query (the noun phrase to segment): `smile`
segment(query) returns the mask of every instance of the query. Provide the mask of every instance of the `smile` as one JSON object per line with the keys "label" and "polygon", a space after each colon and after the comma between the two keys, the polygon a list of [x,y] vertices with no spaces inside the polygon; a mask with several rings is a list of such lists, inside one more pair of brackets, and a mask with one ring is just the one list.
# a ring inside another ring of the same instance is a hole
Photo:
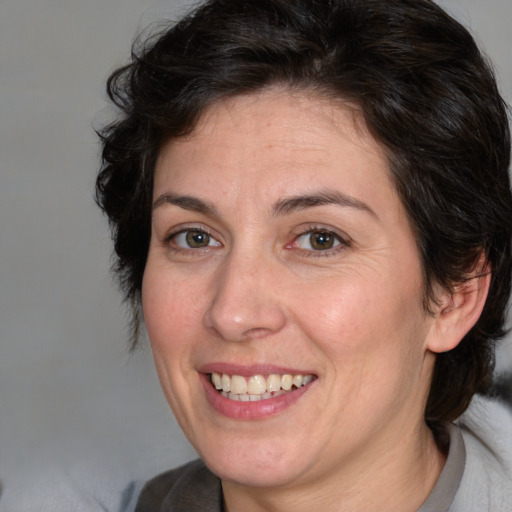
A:
{"label": "smile", "polygon": [[271,374],[266,376],[262,375],[255,375],[247,378],[243,376],[223,374],[212,372],[210,376],[211,383],[223,397],[234,401],[251,402],[264,400],[277,397],[288,393],[307,385],[315,379],[314,375]]}

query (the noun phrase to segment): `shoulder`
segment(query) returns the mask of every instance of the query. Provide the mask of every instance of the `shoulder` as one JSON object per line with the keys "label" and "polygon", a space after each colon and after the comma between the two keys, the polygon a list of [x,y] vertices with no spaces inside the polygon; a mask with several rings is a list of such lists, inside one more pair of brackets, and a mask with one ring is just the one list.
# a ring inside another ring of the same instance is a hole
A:
{"label": "shoulder", "polygon": [[192,512],[196,511],[207,512],[221,512],[222,496],[220,480],[208,470],[202,461],[196,460],[173,470],[160,474],[146,483],[141,492],[134,512],[170,512],[177,511]]}
{"label": "shoulder", "polygon": [[463,438],[466,452],[466,460],[463,477],[450,512],[468,511],[473,510],[480,512],[490,511],[497,512],[509,512],[512,508],[512,411],[502,403],[481,397],[476,397],[467,412],[458,419],[456,423],[460,430]]}

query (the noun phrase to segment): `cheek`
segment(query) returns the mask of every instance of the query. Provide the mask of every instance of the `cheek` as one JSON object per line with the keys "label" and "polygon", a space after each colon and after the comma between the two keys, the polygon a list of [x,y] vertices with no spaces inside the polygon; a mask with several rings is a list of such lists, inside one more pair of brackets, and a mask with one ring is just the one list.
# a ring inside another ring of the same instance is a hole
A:
{"label": "cheek", "polygon": [[150,341],[153,349],[164,350],[173,350],[182,344],[186,344],[186,339],[200,325],[201,307],[198,301],[199,294],[192,293],[190,283],[184,283],[170,277],[163,272],[155,271],[149,266],[144,275],[142,290],[142,305],[144,320]]}
{"label": "cheek", "polygon": [[197,302],[194,298],[193,294],[187,293],[188,288],[181,286],[167,274],[157,267],[148,264],[144,275],[142,289],[142,306],[145,324],[156,368],[163,391],[176,417],[184,430],[187,431],[187,401],[182,398],[192,396],[190,385],[194,380],[191,376],[192,371],[190,363],[191,351],[194,346],[193,340],[197,337],[198,316]]}
{"label": "cheek", "polygon": [[378,287],[373,284],[368,289],[361,280],[358,285],[335,289],[320,300],[314,302],[314,308],[309,307],[307,328],[303,323],[303,329],[308,331],[308,338],[314,341],[318,353],[328,360],[327,379],[331,384],[329,403],[342,403],[339,413],[334,416],[342,425],[349,416],[353,425],[346,428],[356,430],[366,428],[369,415],[386,419],[414,395],[421,404],[424,374],[422,368],[424,357],[424,343],[426,325],[421,307],[416,300],[417,290],[393,287]]}
{"label": "cheek", "polygon": [[386,312],[376,307],[378,303],[375,297],[372,297],[365,293],[365,288],[362,282],[352,284],[346,282],[337,286],[334,282],[332,287],[324,291],[312,300],[311,294],[301,293],[301,303],[295,310],[309,313],[301,315],[302,322],[312,338],[325,343],[329,340],[332,350],[339,351],[348,351],[362,349],[362,338],[369,335],[372,329],[380,328],[387,316]]}
{"label": "cheek", "polygon": [[417,356],[421,359],[427,323],[422,308],[417,286],[413,283],[405,285],[398,278],[385,281],[372,279],[368,282],[359,278],[356,282],[345,281],[337,286],[333,284],[314,300],[304,292],[296,311],[308,311],[308,315],[302,315],[299,321],[322,351],[326,353],[335,364],[345,367],[357,368],[361,371],[383,364],[400,365],[402,361]]}

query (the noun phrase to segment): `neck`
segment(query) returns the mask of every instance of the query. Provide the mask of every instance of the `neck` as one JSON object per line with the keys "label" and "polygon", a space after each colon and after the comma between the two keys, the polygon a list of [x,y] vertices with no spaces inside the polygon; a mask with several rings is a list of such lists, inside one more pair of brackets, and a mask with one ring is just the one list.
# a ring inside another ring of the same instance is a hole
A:
{"label": "neck", "polygon": [[360,457],[352,461],[346,461],[333,469],[329,475],[310,479],[302,478],[285,487],[275,488],[253,488],[226,481],[222,482],[226,512],[304,512],[314,510],[322,510],[326,512],[394,512],[398,510],[405,512],[416,512],[433,489],[445,462],[445,457],[437,447],[431,431],[422,423],[408,436],[403,432],[395,432],[393,438],[379,441],[380,449],[368,450],[369,457]]}

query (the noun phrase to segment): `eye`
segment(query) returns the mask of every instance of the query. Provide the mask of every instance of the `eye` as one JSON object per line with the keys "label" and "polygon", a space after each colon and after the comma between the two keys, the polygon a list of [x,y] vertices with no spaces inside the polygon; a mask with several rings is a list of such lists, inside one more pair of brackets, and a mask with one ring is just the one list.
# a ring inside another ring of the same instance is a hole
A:
{"label": "eye", "polygon": [[171,236],[169,239],[171,241],[177,246],[184,249],[199,249],[209,247],[217,247],[221,245],[217,240],[204,230],[196,229],[190,229],[182,231]]}
{"label": "eye", "polygon": [[300,249],[318,251],[325,251],[340,246],[342,242],[340,237],[329,231],[315,230],[316,231],[311,231],[298,236],[295,243]]}

